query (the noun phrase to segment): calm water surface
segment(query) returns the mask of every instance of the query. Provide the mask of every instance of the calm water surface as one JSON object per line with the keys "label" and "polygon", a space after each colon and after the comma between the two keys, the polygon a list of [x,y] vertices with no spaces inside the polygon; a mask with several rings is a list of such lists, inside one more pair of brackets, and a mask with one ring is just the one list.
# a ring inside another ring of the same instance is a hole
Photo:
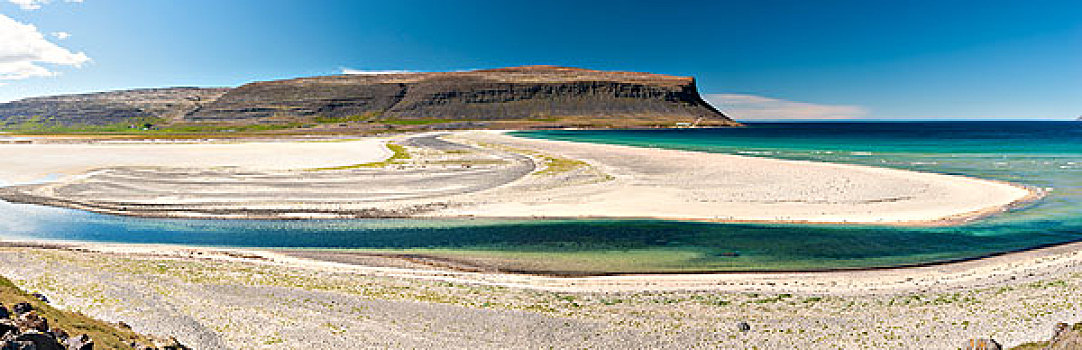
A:
{"label": "calm water surface", "polygon": [[884,266],[958,259],[1082,239],[1082,122],[963,122],[891,123],[765,123],[730,129],[564,131],[520,132],[520,136],[784,158],[862,164],[966,175],[1017,182],[1053,190],[1050,196],[1032,207],[962,226],[930,228],[903,228],[843,225],[781,225],[693,223],[635,220],[543,221],[457,220],[369,220],[239,221],[124,218],[64,209],[0,203],[0,234],[6,238],[256,247],[353,248],[469,252],[536,259],[540,254],[587,262],[575,268],[591,272],[678,271],[808,269]]}

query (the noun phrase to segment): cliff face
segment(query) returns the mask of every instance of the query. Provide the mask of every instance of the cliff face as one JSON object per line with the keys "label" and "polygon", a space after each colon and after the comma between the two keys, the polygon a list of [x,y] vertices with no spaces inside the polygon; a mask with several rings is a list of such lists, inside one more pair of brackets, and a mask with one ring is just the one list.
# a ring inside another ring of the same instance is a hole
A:
{"label": "cliff face", "polygon": [[701,99],[692,78],[643,73],[609,72],[560,67],[537,66],[461,72],[331,76],[251,83],[234,89],[217,100],[189,114],[186,119],[194,121],[230,121],[285,117],[379,115],[383,119],[407,120],[416,119],[467,120],[520,120],[558,118],[628,118],[693,121],[700,118],[716,123],[733,124],[728,118]]}
{"label": "cliff face", "polygon": [[412,120],[445,121],[560,121],[554,126],[603,125],[645,125],[699,122],[703,125],[738,125],[700,98],[693,78],[644,73],[613,72],[546,66],[522,67],[459,72],[326,76],[252,83],[233,89],[205,88],[175,88],[135,90],[26,99],[0,105],[0,127],[30,120],[59,124],[90,124],[99,125],[128,122],[134,118],[158,117],[177,122],[214,122],[236,124],[279,122],[304,122],[342,119],[407,123]]}
{"label": "cliff face", "polygon": [[143,89],[84,94],[29,98],[7,103],[0,104],[0,124],[15,124],[31,120],[66,125],[78,124],[101,125],[127,122],[133,118],[156,117],[177,120],[204,104],[216,99],[229,90],[225,88],[201,88],[181,87],[175,88]]}
{"label": "cliff face", "polygon": [[273,117],[284,118],[307,117],[311,116],[340,117],[385,111],[400,100],[405,90],[404,84],[386,83],[375,83],[347,76],[332,76],[246,84],[227,93],[215,101],[185,116],[189,121],[255,121]]}

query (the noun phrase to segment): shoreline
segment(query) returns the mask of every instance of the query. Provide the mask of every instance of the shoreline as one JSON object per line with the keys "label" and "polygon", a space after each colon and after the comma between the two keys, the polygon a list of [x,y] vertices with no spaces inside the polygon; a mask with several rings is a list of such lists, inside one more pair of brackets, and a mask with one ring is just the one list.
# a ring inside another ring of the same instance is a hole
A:
{"label": "shoreline", "polygon": [[[163,258],[185,261],[214,261],[273,266],[284,268],[430,281],[563,293],[722,292],[731,293],[748,292],[781,293],[789,292],[813,295],[894,295],[910,293],[940,293],[1021,283],[1060,274],[1065,269],[1082,274],[1082,240],[1037,246],[1030,248],[943,261],[893,266],[812,270],[621,273],[581,275],[558,275],[450,268],[446,266],[459,262],[417,254],[379,253],[368,252],[355,254],[348,251],[318,248],[262,248],[218,247],[166,244],[31,240],[0,240],[0,249],[54,250],[86,254],[103,254],[120,257],[158,259]],[[366,265],[312,256],[325,252],[340,253],[363,258],[384,258],[414,263],[413,267]],[[410,258],[431,259],[420,263]],[[296,254],[300,252],[317,254]]]}
{"label": "shoreline", "polygon": [[[714,270],[662,271],[649,271],[628,273],[610,272],[589,273],[585,272],[540,272],[525,270],[487,270],[486,266],[468,264],[470,262],[443,257],[426,255],[422,252],[416,253],[379,252],[375,250],[340,248],[235,248],[287,254],[291,256],[320,261],[340,263],[356,266],[379,267],[345,262],[339,260],[314,257],[320,253],[337,253],[363,258],[369,257],[426,261],[422,264],[432,267],[447,267],[447,271],[471,273],[480,272],[548,278],[560,278],[564,279],[638,276],[642,277],[655,276],[667,276],[686,277],[708,275],[795,274],[869,272],[939,267],[948,267],[952,265],[975,262],[1018,254],[1047,250],[1064,246],[1075,246],[1082,250],[1082,237],[1077,240],[1037,245],[1032,247],[996,252],[975,256],[906,264],[860,267],[847,267],[812,269],[746,270],[732,270],[718,271]],[[178,245],[178,247],[196,248],[192,246]],[[212,247],[203,247],[207,249],[216,249]]]}

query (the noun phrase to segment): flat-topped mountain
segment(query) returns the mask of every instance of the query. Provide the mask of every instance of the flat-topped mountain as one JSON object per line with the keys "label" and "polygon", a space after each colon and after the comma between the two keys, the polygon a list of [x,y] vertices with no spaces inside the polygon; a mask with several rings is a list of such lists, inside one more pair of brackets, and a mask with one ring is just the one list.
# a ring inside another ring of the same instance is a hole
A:
{"label": "flat-topped mountain", "polygon": [[612,72],[550,66],[527,66],[460,72],[336,75],[250,83],[233,89],[176,88],[126,91],[27,99],[0,105],[0,121],[23,120],[35,116],[66,124],[88,124],[121,123],[132,118],[157,117],[172,123],[244,125],[282,124],[316,126],[323,124],[369,128],[375,125],[420,125],[458,127],[646,127],[686,125],[719,126],[739,125],[700,98],[693,78],[634,72]]}

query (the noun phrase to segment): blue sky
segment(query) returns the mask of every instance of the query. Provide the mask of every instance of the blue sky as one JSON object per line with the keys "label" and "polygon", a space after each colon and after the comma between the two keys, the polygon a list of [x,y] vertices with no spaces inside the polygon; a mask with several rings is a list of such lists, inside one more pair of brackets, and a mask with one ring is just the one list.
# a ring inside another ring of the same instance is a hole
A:
{"label": "blue sky", "polygon": [[334,1],[0,0],[0,101],[40,95],[158,86],[233,86],[256,80],[341,73],[343,69],[436,71],[538,64],[553,64],[597,69],[641,71],[696,76],[702,93],[727,112],[743,119],[827,118],[916,119],[1073,119],[1082,113],[1082,1],[697,1],[663,2],[605,1]]}

